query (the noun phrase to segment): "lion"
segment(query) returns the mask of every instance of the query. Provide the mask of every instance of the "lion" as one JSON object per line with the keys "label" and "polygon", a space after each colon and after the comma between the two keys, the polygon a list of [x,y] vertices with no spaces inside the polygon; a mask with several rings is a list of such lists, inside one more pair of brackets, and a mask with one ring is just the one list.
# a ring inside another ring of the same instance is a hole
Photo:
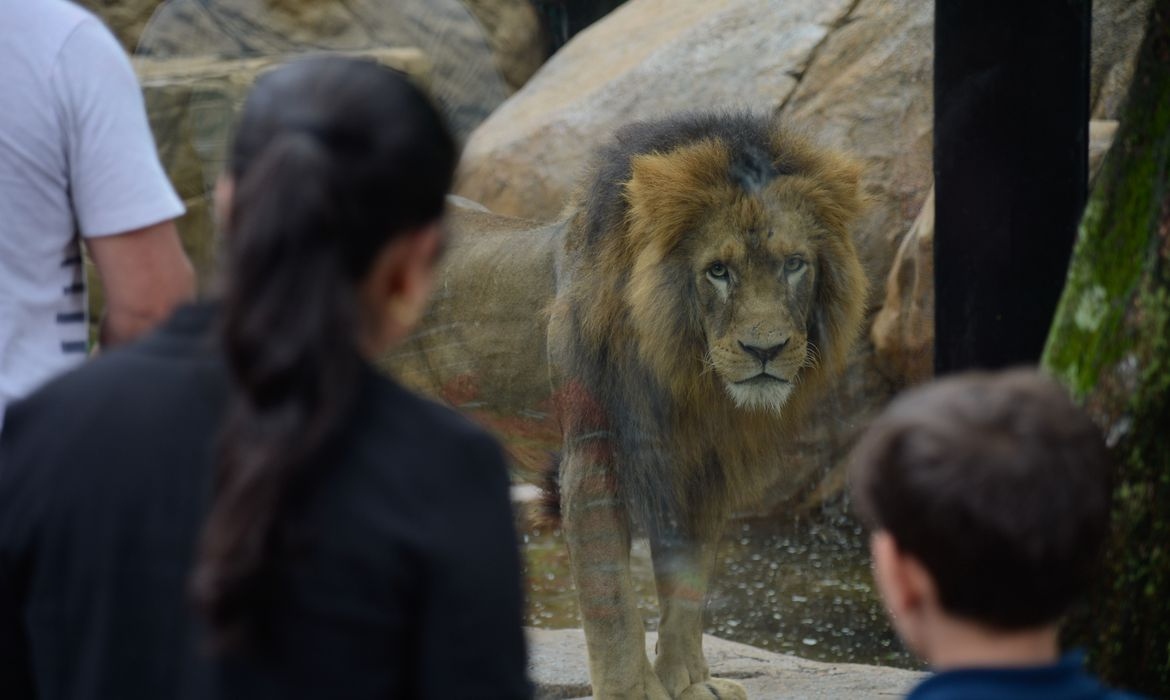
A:
{"label": "lion", "polygon": [[[811,145],[769,117],[735,113],[687,115],[626,126],[601,150],[568,208],[556,257],[556,295],[549,312],[548,350],[563,435],[563,448],[548,487],[548,502],[558,504],[583,618],[594,694],[597,698],[726,699],[747,697],[740,683],[711,677],[702,651],[703,607],[721,529],[732,510],[750,504],[783,469],[785,446],[806,409],[843,367],[860,328],[867,297],[867,281],[849,230],[862,207],[858,166],[843,156]],[[649,662],[629,569],[631,532],[643,530],[650,542],[661,615],[655,662]]]}

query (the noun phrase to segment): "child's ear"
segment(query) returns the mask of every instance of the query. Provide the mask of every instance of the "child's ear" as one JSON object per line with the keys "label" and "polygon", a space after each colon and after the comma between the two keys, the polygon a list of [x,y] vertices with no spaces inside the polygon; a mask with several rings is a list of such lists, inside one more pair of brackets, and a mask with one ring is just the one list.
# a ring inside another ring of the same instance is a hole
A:
{"label": "child's ear", "polygon": [[361,295],[370,323],[365,344],[367,352],[379,354],[407,336],[425,313],[436,273],[435,266],[442,247],[443,232],[436,222],[411,232],[400,234],[384,246],[379,252],[362,284]]}
{"label": "child's ear", "polygon": [[905,577],[901,571],[900,559],[896,544],[891,535],[885,531],[876,531],[871,535],[870,544],[875,582],[879,593],[889,613],[896,618],[900,617],[907,604],[907,593],[905,583]]}
{"label": "child's ear", "polygon": [[937,603],[936,587],[929,573],[917,558],[901,550],[890,532],[878,530],[871,537],[870,546],[874,564],[875,583],[896,630],[908,647],[920,654],[924,652],[922,623],[933,611]]}
{"label": "child's ear", "polygon": [[936,590],[933,579],[919,560],[912,555],[901,550],[892,535],[886,531],[876,531],[871,537],[871,552],[874,562],[875,579],[884,600],[893,612],[914,610],[925,604],[936,602]]}

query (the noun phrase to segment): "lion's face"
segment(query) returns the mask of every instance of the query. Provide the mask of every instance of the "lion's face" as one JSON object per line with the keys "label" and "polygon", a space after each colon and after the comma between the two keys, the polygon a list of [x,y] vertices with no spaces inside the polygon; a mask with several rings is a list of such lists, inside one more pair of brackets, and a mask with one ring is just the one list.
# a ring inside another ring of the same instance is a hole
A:
{"label": "lion's face", "polygon": [[798,381],[801,369],[810,363],[814,350],[810,347],[808,328],[816,288],[817,250],[808,233],[814,224],[798,213],[784,210],[776,201],[743,200],[711,217],[697,233],[697,244],[687,252],[691,265],[692,284],[707,345],[705,364],[716,373],[736,405],[741,408],[780,411]]}
{"label": "lion's face", "polygon": [[[724,392],[738,409],[779,413],[798,387],[814,385],[841,370],[862,316],[867,283],[846,227],[859,209],[856,168],[831,154],[814,151],[795,142],[780,150],[788,153],[790,173],[765,179],[736,173],[726,145],[709,140],[667,152],[636,156],[625,196],[629,206],[626,235],[611,247],[599,266],[629,275],[609,288],[624,288],[623,303],[628,310],[640,360],[677,399]],[[611,337],[616,304],[595,303],[589,322],[598,337]]]}

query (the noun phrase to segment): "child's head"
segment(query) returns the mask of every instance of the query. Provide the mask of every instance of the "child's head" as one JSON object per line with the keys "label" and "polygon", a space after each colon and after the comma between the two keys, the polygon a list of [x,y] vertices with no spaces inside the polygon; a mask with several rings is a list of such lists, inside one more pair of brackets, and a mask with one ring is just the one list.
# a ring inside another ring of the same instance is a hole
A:
{"label": "child's head", "polygon": [[[905,393],[874,421],[855,449],[851,466],[851,491],[857,511],[875,534],[875,552],[885,545],[897,557],[909,558],[922,573],[931,596],[943,613],[996,631],[1011,632],[1053,625],[1088,584],[1106,534],[1110,501],[1107,455],[1097,426],[1073,404],[1061,387],[1033,370],[969,374],[941,380]],[[903,636],[915,647],[915,634],[896,619]],[[895,617],[900,612],[883,589]]]}

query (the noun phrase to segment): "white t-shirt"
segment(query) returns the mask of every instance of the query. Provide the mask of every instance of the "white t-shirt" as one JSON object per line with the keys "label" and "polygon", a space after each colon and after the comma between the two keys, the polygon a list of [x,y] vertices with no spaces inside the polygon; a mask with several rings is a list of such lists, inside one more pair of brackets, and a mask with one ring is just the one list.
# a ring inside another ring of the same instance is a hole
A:
{"label": "white t-shirt", "polygon": [[185,211],[160,165],[146,116],[141,90],[126,54],[106,27],[90,13],[66,0],[0,0],[0,427],[5,405],[31,392],[49,378],[81,362],[87,354],[86,296],[79,238],[123,233],[174,218]]}

